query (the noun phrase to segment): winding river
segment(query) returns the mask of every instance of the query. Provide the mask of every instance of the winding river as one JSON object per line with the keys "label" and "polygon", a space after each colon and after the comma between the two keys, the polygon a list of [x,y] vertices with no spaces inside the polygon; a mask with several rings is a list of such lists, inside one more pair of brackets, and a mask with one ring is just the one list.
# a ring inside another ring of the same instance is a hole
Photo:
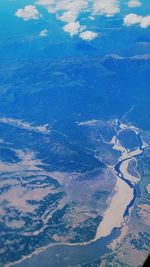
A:
{"label": "winding river", "polygon": [[128,150],[122,146],[115,135],[110,143],[113,145],[113,149],[120,151],[121,155],[117,163],[113,166],[113,170],[116,176],[117,180],[114,196],[112,198],[108,208],[105,212],[103,219],[98,228],[96,233],[95,240],[96,240],[102,237],[107,236],[112,232],[115,227],[119,228],[125,224],[130,214],[130,210],[134,204],[135,200],[137,196],[138,188],[137,184],[139,181],[139,177],[132,175],[128,172],[128,167],[130,162],[138,156],[142,154],[144,150],[144,146],[141,138],[139,129],[132,126],[128,126],[117,121],[117,127],[119,128],[119,132],[130,129],[135,132],[138,140],[139,146],[132,150]]}
{"label": "winding river", "polygon": [[126,129],[130,129],[134,131],[138,138],[139,146],[134,149],[130,151],[126,149],[119,143],[118,136],[114,136],[110,143],[115,151],[116,150],[121,151],[121,156],[115,166],[112,166],[112,170],[116,176],[116,183],[115,192],[113,196],[110,201],[109,205],[104,214],[103,219],[97,229],[97,231],[94,239],[88,242],[75,244],[55,244],[34,253],[27,258],[17,264],[8,266],[31,267],[35,266],[38,267],[59,267],[76,266],[77,264],[88,263],[93,261],[106,253],[110,252],[109,251],[108,245],[116,238],[120,235],[120,231],[127,223],[128,219],[130,215],[130,211],[133,206],[138,193],[138,188],[137,183],[139,182],[139,178],[129,173],[128,168],[130,162],[144,152],[144,145],[141,138],[139,129],[134,127],[123,124],[118,121],[118,126],[119,132]]}

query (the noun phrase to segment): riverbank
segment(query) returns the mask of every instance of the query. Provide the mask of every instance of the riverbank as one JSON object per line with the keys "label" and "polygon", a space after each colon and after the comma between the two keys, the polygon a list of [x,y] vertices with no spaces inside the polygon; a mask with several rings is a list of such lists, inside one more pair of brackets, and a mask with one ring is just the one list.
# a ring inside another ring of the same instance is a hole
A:
{"label": "riverbank", "polygon": [[[136,184],[139,180],[134,175],[129,173],[128,167],[130,162],[143,152],[144,147],[142,141],[139,143],[139,147],[132,151],[126,150],[120,143],[116,134],[109,143],[114,150],[119,150],[120,156],[118,162],[113,166],[107,167],[112,169],[116,177],[116,183],[113,195],[106,210],[103,215],[103,219],[97,229],[95,237],[91,240],[87,242],[79,243],[67,243],[55,244],[44,247],[39,251],[39,250],[21,260],[17,263],[15,265],[11,264],[8,266],[31,267],[35,265],[45,267],[50,265],[59,267],[66,267],[66,264],[78,264],[78,256],[80,265],[83,258],[83,263],[89,262],[95,258],[99,258],[103,255],[108,252],[108,246],[114,242],[120,235],[127,225],[127,222],[130,215],[130,210],[134,203],[136,196]],[[139,130],[133,127],[132,130],[140,136]],[[128,129],[128,127],[124,125],[124,130]],[[90,251],[94,251],[95,252],[91,254]],[[119,131],[123,130],[120,127]],[[42,262],[43,259],[44,265]]]}
{"label": "riverbank", "polygon": [[120,158],[116,164],[113,168],[116,175],[117,180],[115,188],[115,193],[110,202],[108,207],[103,216],[103,219],[98,228],[95,236],[95,240],[96,240],[102,237],[107,236],[112,232],[114,228],[119,228],[124,225],[127,220],[127,216],[129,216],[129,211],[133,205],[136,197],[136,185],[139,180],[136,176],[130,174],[128,168],[130,162],[143,152],[143,145],[142,141],[140,137],[140,131],[136,128],[130,125],[130,126],[123,124],[118,121],[117,127],[119,128],[118,132],[129,129],[135,132],[136,135],[138,135],[139,142],[139,146],[135,149],[130,151],[123,147],[116,136],[113,137],[110,143],[113,147],[114,150],[118,150],[121,154]]}
{"label": "riverbank", "polygon": [[127,204],[132,200],[133,194],[133,189],[128,186],[122,179],[118,178],[117,179],[116,187],[116,192],[112,199],[108,208],[104,214],[104,217],[101,223],[98,228],[96,233],[95,240],[96,240],[102,237],[110,235],[113,229],[121,227],[121,225],[123,221],[123,216],[126,209]]}

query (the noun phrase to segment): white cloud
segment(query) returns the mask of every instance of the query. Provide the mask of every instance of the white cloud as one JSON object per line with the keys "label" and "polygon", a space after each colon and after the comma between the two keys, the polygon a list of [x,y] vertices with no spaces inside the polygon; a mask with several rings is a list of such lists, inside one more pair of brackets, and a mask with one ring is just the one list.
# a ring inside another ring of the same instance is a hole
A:
{"label": "white cloud", "polygon": [[75,21],[71,22],[67,24],[63,27],[64,31],[67,32],[72,36],[77,35],[79,33],[80,29],[80,27],[81,27],[79,22],[73,22]]}
{"label": "white cloud", "polygon": [[150,15],[148,16],[142,17],[142,19],[140,25],[142,28],[146,28],[150,26]]}
{"label": "white cloud", "polygon": [[39,5],[44,6],[48,6],[56,2],[52,0],[38,0],[36,3]]}
{"label": "white cloud", "polygon": [[72,10],[69,10],[63,13],[63,15],[59,16],[58,15],[58,19],[62,20],[63,21],[68,23],[74,21],[78,18],[78,12],[76,12]]}
{"label": "white cloud", "polygon": [[80,36],[80,38],[86,41],[91,41],[96,38],[98,34],[94,32],[90,31],[83,31],[85,32],[81,32],[79,36]]}
{"label": "white cloud", "polygon": [[129,26],[140,23],[142,17],[132,13],[127,15],[124,17],[124,25]]}
{"label": "white cloud", "polygon": [[150,15],[146,16],[142,16],[132,13],[127,15],[124,18],[124,25],[129,26],[131,26],[137,24],[142,28],[146,28],[150,26]]}
{"label": "white cloud", "polygon": [[21,18],[26,21],[31,20],[36,20],[40,18],[41,16],[41,15],[38,10],[37,10],[35,6],[29,5],[26,6],[22,9],[18,9],[15,14],[17,17]]}
{"label": "white cloud", "polygon": [[[41,15],[35,6],[40,6],[46,8],[49,13],[55,14],[57,20],[62,21],[63,26],[63,30],[72,36],[78,35],[81,39],[89,41],[94,39],[99,35],[95,32],[90,30],[90,28],[86,24],[87,20],[94,20],[96,16],[101,16],[112,17],[120,12],[120,4],[121,0],[35,0],[35,5],[28,5],[23,8],[16,11],[16,16],[25,19],[23,20],[40,19]],[[124,25],[129,26],[136,24],[142,28],[146,28],[150,26],[150,16],[142,16],[132,13],[124,16]],[[142,5],[141,0],[127,0],[127,4],[129,8],[139,7]],[[45,37],[48,33],[46,29],[44,29],[38,34],[42,37]],[[81,26],[81,21],[85,23],[85,25]]]}
{"label": "white cloud", "polygon": [[44,29],[38,34],[42,37],[46,37],[48,33],[48,30],[47,29]]}
{"label": "white cloud", "polygon": [[131,8],[139,7],[143,4],[138,0],[130,0],[128,3],[128,7]]}
{"label": "white cloud", "polygon": [[93,10],[95,14],[100,14],[108,16],[106,17],[113,16],[118,13],[119,13],[120,9],[118,0],[96,0],[94,1]]}
{"label": "white cloud", "polygon": [[71,36],[78,35],[79,35],[80,38],[84,38],[85,40],[89,40],[93,39],[97,37],[97,34],[92,32],[89,30],[83,33],[80,33],[85,30],[86,26],[80,26],[80,22],[81,16],[82,18],[84,14],[90,14],[87,19],[94,18],[94,15],[115,16],[113,15],[117,14],[120,10],[119,4],[118,0],[92,0],[94,1],[88,0],[37,0],[36,4],[45,7],[48,11],[50,13],[56,14],[56,19],[60,20],[66,24],[66,25],[63,26],[63,31],[68,32]]}
{"label": "white cloud", "polygon": [[52,0],[39,0],[35,3],[38,5],[42,5],[40,6],[46,7],[49,13],[54,13],[64,16],[63,20],[66,21],[65,18],[66,17],[68,23],[68,17],[73,17],[73,20],[76,20],[81,12],[84,11],[85,11],[86,8],[88,8],[88,0],[75,0],[77,1],[71,0],[56,0],[58,1]]}
{"label": "white cloud", "polygon": [[[103,16],[110,17],[114,16],[120,12],[120,6],[121,0],[35,0],[35,5],[40,6],[46,8],[48,12],[55,15],[57,20],[61,21],[63,25],[62,27],[64,31],[68,33],[72,36],[78,35],[81,38],[88,41],[97,38],[98,34],[90,30],[90,26],[86,25],[87,20],[95,19],[96,16]],[[124,24],[128,26],[132,25],[137,24],[141,27],[145,28],[149,26],[149,16],[144,17],[134,14],[128,14],[124,19]],[[41,16],[39,12],[35,6],[29,5],[22,9],[18,9],[15,16],[21,17],[25,20],[33,19],[37,19]],[[141,0],[127,0],[127,4],[129,8],[139,7],[142,5]],[[48,33],[41,31],[40,36],[44,37]],[[81,26],[83,22],[83,18],[85,25]]]}

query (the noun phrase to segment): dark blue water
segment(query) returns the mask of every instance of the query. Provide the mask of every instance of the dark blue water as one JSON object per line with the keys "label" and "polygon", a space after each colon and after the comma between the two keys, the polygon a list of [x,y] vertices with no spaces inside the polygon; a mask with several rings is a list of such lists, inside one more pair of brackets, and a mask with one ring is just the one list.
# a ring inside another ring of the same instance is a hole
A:
{"label": "dark blue water", "polygon": [[[123,162],[127,160],[133,158],[131,157],[125,159],[121,161],[120,161],[115,165],[114,169],[117,175],[118,176],[130,186],[133,190],[133,197],[131,201],[128,205],[124,213],[123,217],[125,217],[129,215],[129,211],[130,209],[134,204],[138,194],[139,194],[139,190],[138,185],[130,181],[124,177],[124,176],[120,170],[120,167],[122,163]],[[139,143],[139,147],[141,151],[141,152],[140,156],[144,151],[144,148],[143,150],[142,145],[143,145],[142,140],[140,135],[138,132],[137,136]],[[120,125],[119,121],[118,124]],[[137,157],[140,155],[135,156]]]}

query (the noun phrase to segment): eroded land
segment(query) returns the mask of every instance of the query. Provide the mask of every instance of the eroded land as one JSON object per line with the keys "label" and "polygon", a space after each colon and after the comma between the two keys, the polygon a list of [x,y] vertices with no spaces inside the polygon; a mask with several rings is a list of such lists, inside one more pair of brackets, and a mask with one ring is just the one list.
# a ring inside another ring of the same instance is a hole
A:
{"label": "eroded land", "polygon": [[1,216],[0,220],[1,226],[1,249],[0,247],[1,261],[4,263],[14,262],[27,257],[33,253],[39,250],[58,243],[67,244],[83,244],[94,239],[96,230],[102,219],[102,215],[108,205],[108,200],[113,194],[113,189],[116,182],[116,178],[112,170],[107,168],[105,164],[95,157],[94,151],[81,149],[80,145],[74,144],[64,134],[53,129],[49,129],[48,126],[35,126],[26,122],[5,118],[0,120],[1,133],[0,152],[0,166],[1,174],[0,185],[1,193],[0,200]]}
{"label": "eroded land", "polygon": [[[126,177],[130,177],[132,181],[137,182],[138,180],[138,186],[137,188],[138,192],[136,200],[133,208],[132,208],[130,217],[128,219],[128,223],[121,229],[121,233],[118,238],[113,241],[111,245],[112,251],[109,255],[103,257],[102,262],[100,266],[142,266],[149,253],[150,241],[150,208],[149,185],[150,169],[149,165],[150,159],[150,148],[149,150],[150,141],[149,132],[142,134],[142,140],[145,139],[144,146],[145,146],[144,153],[138,157],[137,162],[134,166],[136,169],[133,174],[137,174],[137,181],[133,179],[133,175],[127,173]],[[128,166],[128,171],[131,171],[133,169]]]}
{"label": "eroded land", "polygon": [[[140,130],[126,122],[122,123],[118,120],[106,121],[93,120],[74,123],[74,130],[78,133],[77,140],[70,139],[67,135],[47,125],[42,126],[8,118],[0,118],[1,131],[0,148],[1,152],[0,165],[1,174],[0,185],[1,194],[0,198],[1,218],[1,246],[0,250],[1,258],[5,264],[20,262],[24,259],[30,260],[31,255],[38,255],[49,247],[58,245],[70,247],[91,246],[103,237],[109,237],[116,228],[120,231],[118,237],[114,236],[113,241],[109,245],[110,252],[105,256],[104,252],[103,261],[94,260],[91,266],[106,266],[133,266],[142,265],[148,253],[150,236],[149,232],[150,228],[149,222],[150,217],[149,208],[149,172],[150,152],[149,148],[150,140],[149,133],[141,134]],[[74,255],[76,250],[71,250]],[[109,265],[111,260],[113,265]]]}

